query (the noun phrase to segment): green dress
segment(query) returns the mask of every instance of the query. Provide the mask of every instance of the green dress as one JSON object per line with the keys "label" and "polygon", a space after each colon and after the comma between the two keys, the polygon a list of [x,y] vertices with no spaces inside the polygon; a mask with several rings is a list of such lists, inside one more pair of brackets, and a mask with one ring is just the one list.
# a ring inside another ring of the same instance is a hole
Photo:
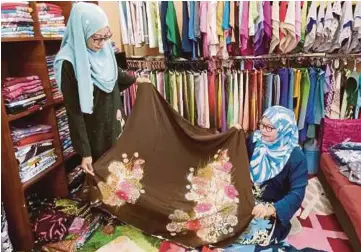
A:
{"label": "green dress", "polygon": [[64,98],[64,103],[67,112],[71,139],[74,148],[79,155],[83,157],[92,156],[94,162],[110,148],[116,141],[121,132],[121,123],[120,119],[121,99],[120,92],[124,90],[135,82],[135,77],[130,76],[119,69],[118,78],[117,83],[111,93],[107,93],[94,86],[94,110],[92,114],[83,114],[80,108],[78,87],[73,66],[70,62],[64,60],[62,67],[62,79],[61,88]]}

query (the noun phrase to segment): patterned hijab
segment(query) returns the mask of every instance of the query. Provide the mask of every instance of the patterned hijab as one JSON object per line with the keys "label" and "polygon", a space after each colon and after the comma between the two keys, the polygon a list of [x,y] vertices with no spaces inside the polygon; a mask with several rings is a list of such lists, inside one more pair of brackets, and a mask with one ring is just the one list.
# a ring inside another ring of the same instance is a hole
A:
{"label": "patterned hijab", "polygon": [[263,116],[270,120],[277,131],[277,139],[273,142],[267,142],[263,140],[261,131],[259,130],[254,133],[253,140],[256,144],[250,163],[250,171],[254,183],[260,184],[268,180],[273,178],[282,171],[290,156],[294,148],[298,146],[298,130],[297,125],[293,111],[281,106],[273,106],[266,110]]}

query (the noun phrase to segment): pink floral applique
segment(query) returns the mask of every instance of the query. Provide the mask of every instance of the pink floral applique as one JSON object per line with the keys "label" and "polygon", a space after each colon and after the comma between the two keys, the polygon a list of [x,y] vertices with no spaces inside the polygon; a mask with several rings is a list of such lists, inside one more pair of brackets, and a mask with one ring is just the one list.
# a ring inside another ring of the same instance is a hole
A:
{"label": "pink floral applique", "polygon": [[228,150],[219,150],[214,156],[212,161],[204,166],[197,169],[193,168],[189,169],[190,173],[187,177],[189,184],[185,187],[189,190],[185,195],[186,200],[195,202],[196,204],[192,212],[187,212],[177,209],[168,217],[171,221],[166,227],[172,236],[176,236],[178,233],[191,232],[196,232],[197,236],[204,241],[211,243],[215,243],[221,240],[223,235],[233,235],[233,229],[238,223],[237,212],[239,200],[238,197],[239,193],[232,183],[232,172],[233,166],[228,155]]}
{"label": "pink floral applique", "polygon": [[102,201],[106,204],[113,206],[121,206],[127,203],[135,204],[143,192],[144,194],[143,186],[140,182],[143,177],[144,171],[144,165],[145,161],[139,158],[139,154],[137,152],[129,159],[126,153],[122,154],[122,161],[115,161],[110,164],[108,168],[110,173],[107,178],[105,182],[102,181],[97,184],[101,192],[103,197]]}

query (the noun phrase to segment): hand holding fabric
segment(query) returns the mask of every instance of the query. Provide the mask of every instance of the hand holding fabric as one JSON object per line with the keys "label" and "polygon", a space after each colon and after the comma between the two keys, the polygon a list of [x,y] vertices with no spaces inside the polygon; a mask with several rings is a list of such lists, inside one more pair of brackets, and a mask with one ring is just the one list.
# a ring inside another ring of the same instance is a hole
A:
{"label": "hand holding fabric", "polygon": [[254,217],[257,218],[264,218],[274,216],[276,212],[274,207],[272,206],[268,206],[263,204],[259,204],[255,206],[252,211],[252,215],[256,216]]}
{"label": "hand holding fabric", "polygon": [[81,168],[87,173],[93,176],[95,176],[94,171],[92,165],[92,157],[83,157],[82,159]]}

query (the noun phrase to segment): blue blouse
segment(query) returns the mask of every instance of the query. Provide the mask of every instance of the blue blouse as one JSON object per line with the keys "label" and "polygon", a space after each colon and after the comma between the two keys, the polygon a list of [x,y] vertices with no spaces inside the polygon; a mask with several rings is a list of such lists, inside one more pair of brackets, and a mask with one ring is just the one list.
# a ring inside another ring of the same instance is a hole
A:
{"label": "blue blouse", "polygon": [[[290,158],[281,172],[275,177],[263,183],[262,187],[263,191],[262,198],[265,202],[273,202],[276,210],[277,220],[282,226],[288,229],[290,228],[290,220],[300,207],[305,195],[305,190],[308,183],[308,173],[306,159],[301,149],[302,148],[295,148],[292,152]],[[251,159],[255,146],[252,140],[252,136],[248,140],[247,147],[249,159]],[[285,232],[288,233],[289,230]]]}

